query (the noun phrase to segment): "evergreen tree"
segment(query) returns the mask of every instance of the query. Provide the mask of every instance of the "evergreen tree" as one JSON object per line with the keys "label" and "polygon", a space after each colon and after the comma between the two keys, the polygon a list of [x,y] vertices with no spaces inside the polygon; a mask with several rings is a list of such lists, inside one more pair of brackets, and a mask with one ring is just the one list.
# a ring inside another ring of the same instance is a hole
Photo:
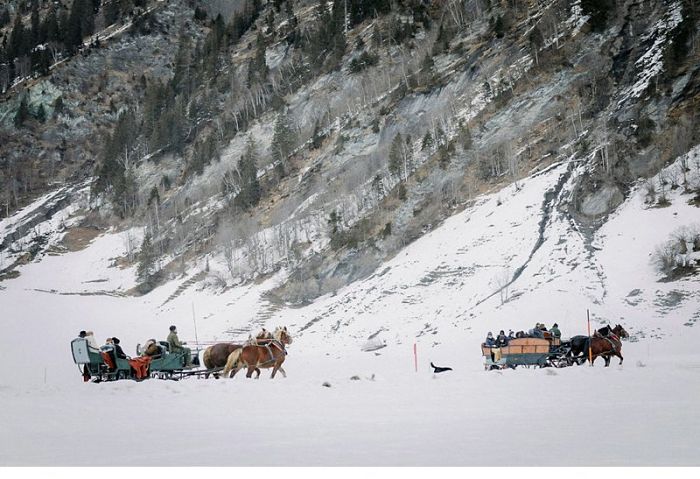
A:
{"label": "evergreen tree", "polygon": [[460,119],[459,126],[459,131],[458,138],[464,151],[468,150],[472,146],[472,142],[471,133],[467,125]]}
{"label": "evergreen tree", "polygon": [[21,128],[29,116],[29,111],[27,99],[27,94],[23,95],[19,106],[14,118],[14,123],[17,128]]}
{"label": "evergreen tree", "polygon": [[236,200],[244,209],[248,209],[257,205],[261,197],[261,188],[257,176],[257,155],[256,146],[252,138],[249,138],[246,151],[240,160],[239,164],[240,186],[240,190]]}
{"label": "evergreen tree", "polygon": [[105,22],[105,27],[116,23],[119,18],[120,14],[120,3],[117,1],[112,1],[108,3],[104,6],[103,14]]}
{"label": "evergreen tree", "polygon": [[434,141],[431,133],[429,129],[424,136],[422,141],[421,150],[422,151],[427,150],[425,149],[430,148],[434,145]]}
{"label": "evergreen tree", "polygon": [[191,92],[192,80],[191,70],[192,60],[192,50],[190,38],[186,31],[183,29],[180,34],[178,42],[178,49],[175,56],[173,76],[171,80],[171,88],[174,92],[179,93],[184,92],[188,97]]}
{"label": "evergreen tree", "polygon": [[271,146],[271,153],[273,161],[278,162],[285,163],[288,157],[293,150],[296,140],[295,135],[289,124],[289,120],[286,113],[280,113],[277,118],[274,128],[274,131]]}
{"label": "evergreen tree", "polygon": [[37,110],[36,117],[36,118],[39,122],[44,123],[46,120],[46,113],[43,103],[42,106],[41,104]]}
{"label": "evergreen tree", "polygon": [[331,52],[329,56],[330,68],[333,69],[340,64],[340,62],[346,50],[346,42],[345,31],[346,27],[345,22],[345,16],[344,12],[345,7],[344,0],[334,0],[332,6],[330,32],[331,34]]}
{"label": "evergreen tree", "polygon": [[32,66],[33,71],[38,73],[43,76],[45,76],[49,74],[51,63],[51,55],[49,51],[45,49],[38,49],[33,51],[31,56]]}
{"label": "evergreen tree", "polygon": [[42,35],[38,7],[38,3],[36,0],[32,2],[31,13],[31,39],[33,45],[37,45],[43,43],[44,39],[43,40]]}
{"label": "evergreen tree", "polygon": [[542,32],[538,25],[536,25],[531,32],[528,38],[532,50],[535,57],[536,65],[539,65],[539,50],[544,44],[544,37]]}
{"label": "evergreen tree", "polygon": [[145,283],[149,281],[156,272],[156,263],[157,257],[155,249],[152,243],[150,234],[146,233],[138,256],[137,279],[139,283]]}
{"label": "evergreen tree", "polygon": [[151,204],[159,205],[160,203],[160,197],[159,192],[157,186],[153,186],[150,192],[147,204],[149,206],[151,206]]}
{"label": "evergreen tree", "polygon": [[[81,9],[81,33],[83,37],[94,34],[94,7],[91,0],[82,0],[83,5]],[[74,0],[77,2],[81,0]]]}
{"label": "evergreen tree", "polygon": [[60,40],[58,21],[55,8],[52,7],[49,12],[45,20],[44,24],[42,28],[45,41],[50,42],[59,42]]}
{"label": "evergreen tree", "polygon": [[143,107],[143,126],[142,131],[145,137],[152,143],[155,129],[167,101],[167,95],[166,88],[159,79],[154,81],[147,82],[144,96]]}
{"label": "evergreen tree", "polygon": [[72,50],[68,46],[68,33],[70,29],[70,16],[67,10],[61,9],[58,14],[58,32],[59,40],[64,44],[64,48],[68,50]]}
{"label": "evergreen tree", "polygon": [[497,38],[502,38],[506,35],[505,34],[506,27],[504,19],[502,16],[498,16],[495,21],[494,26],[494,32]]}
{"label": "evergreen tree", "polygon": [[401,134],[397,133],[392,142],[389,158],[389,163],[388,167],[390,172],[395,175],[400,175],[401,169],[403,165],[403,157],[402,153],[403,149],[403,140]]}
{"label": "evergreen tree", "polygon": [[215,134],[210,134],[200,139],[195,144],[190,169],[196,174],[201,174],[205,166],[209,164],[214,159],[219,159],[219,154],[217,141]]}
{"label": "evergreen tree", "polygon": [[55,100],[54,105],[54,116],[61,115],[64,111],[65,106],[64,103],[62,96],[60,96]]}
{"label": "evergreen tree", "polygon": [[65,30],[65,38],[66,48],[72,53],[78,50],[83,44],[84,31],[82,30],[83,26],[83,9],[85,0],[75,0],[73,3]]}
{"label": "evergreen tree", "polygon": [[8,59],[13,60],[16,58],[21,57],[29,53],[30,48],[29,33],[25,32],[25,30],[21,20],[21,16],[17,14],[12,30],[7,48],[7,53]]}
{"label": "evergreen tree", "polygon": [[437,77],[434,68],[434,62],[431,54],[426,53],[421,65],[421,82],[424,86],[431,87],[437,82]]}
{"label": "evergreen tree", "polygon": [[256,39],[256,50],[253,59],[249,62],[248,77],[248,84],[249,86],[255,83],[263,83],[266,81],[269,71],[267,66],[265,57],[266,47],[262,32],[258,31]]}
{"label": "evergreen tree", "polygon": [[451,160],[451,154],[450,150],[447,146],[443,144],[438,149],[437,156],[438,160],[438,164],[441,169],[445,170],[449,164]]}
{"label": "evergreen tree", "polygon": [[0,28],[2,28],[9,24],[11,20],[9,11],[6,7],[2,7],[0,11]]}
{"label": "evergreen tree", "polygon": [[207,14],[206,9],[203,8],[197,5],[194,11],[194,20],[202,22],[207,19]]}
{"label": "evergreen tree", "polygon": [[318,120],[316,120],[314,126],[314,128],[312,138],[312,143],[311,147],[312,149],[316,149],[320,148],[321,145],[324,137],[321,133],[320,125]]}

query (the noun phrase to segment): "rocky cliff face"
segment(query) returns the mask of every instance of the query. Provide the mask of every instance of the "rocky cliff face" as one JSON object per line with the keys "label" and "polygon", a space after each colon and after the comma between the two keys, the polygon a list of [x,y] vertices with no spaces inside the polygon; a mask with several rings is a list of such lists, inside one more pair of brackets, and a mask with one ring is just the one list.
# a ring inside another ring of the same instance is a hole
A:
{"label": "rocky cliff face", "polygon": [[[631,186],[698,144],[698,90],[697,7],[687,1],[601,2],[566,0],[516,2],[476,0],[432,2],[403,1],[394,6],[379,5],[377,16],[363,16],[361,7],[372,2],[351,2],[347,18],[338,4],[288,1],[265,5],[243,2],[220,18],[214,2],[204,14],[196,2],[170,1],[152,13],[143,33],[119,36],[85,56],[72,59],[29,88],[31,105],[62,97],[66,112],[19,130],[9,120],[20,105],[20,91],[11,91],[0,107],[4,140],[0,148],[5,182],[34,170],[47,178],[95,179],[86,219],[103,227],[141,226],[153,244],[153,252],[125,259],[142,265],[142,293],[184,270],[189,262],[203,257],[226,267],[211,273],[210,284],[224,288],[283,270],[288,274],[270,298],[295,303],[307,301],[371,273],[385,260],[448,217],[469,206],[478,194],[510,184],[556,163],[569,163],[568,188],[554,194],[546,208],[568,215],[584,233],[596,229],[625,198]],[[682,171],[651,186],[660,194],[677,184],[693,190]],[[105,151],[99,132],[112,132],[107,144],[120,144],[116,152]],[[163,100],[155,99],[159,81],[164,87]],[[175,130],[157,135],[154,131],[176,124]],[[34,169],[22,166],[28,158]]]}

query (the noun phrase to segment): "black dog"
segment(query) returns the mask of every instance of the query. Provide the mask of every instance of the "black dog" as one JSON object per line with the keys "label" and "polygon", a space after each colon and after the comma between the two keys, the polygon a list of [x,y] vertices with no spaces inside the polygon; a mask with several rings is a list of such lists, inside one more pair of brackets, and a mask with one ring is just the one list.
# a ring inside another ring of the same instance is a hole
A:
{"label": "black dog", "polygon": [[431,361],[430,366],[434,369],[434,373],[439,373],[452,370],[452,368],[448,367],[439,367],[435,366]]}

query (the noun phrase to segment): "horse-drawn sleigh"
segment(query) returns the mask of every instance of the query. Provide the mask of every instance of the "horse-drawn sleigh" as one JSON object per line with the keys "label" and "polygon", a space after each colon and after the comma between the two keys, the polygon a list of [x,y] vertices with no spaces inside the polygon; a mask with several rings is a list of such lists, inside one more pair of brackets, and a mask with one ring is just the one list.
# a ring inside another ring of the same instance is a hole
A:
{"label": "horse-drawn sleigh", "polygon": [[[199,366],[198,356],[199,350],[194,351],[194,356],[191,367],[186,367],[186,352],[170,352],[168,342],[162,341],[157,344],[161,352],[152,356],[140,356],[125,359],[116,356],[114,349],[109,346],[104,346],[97,350],[91,347],[85,338],[76,338],[70,343],[74,361],[79,367],[85,378],[93,378],[95,382],[129,379],[141,380],[150,377],[165,379],[180,379],[194,373],[193,368]],[[141,352],[137,346],[137,355]]]}
{"label": "horse-drawn sleigh", "polygon": [[208,378],[211,374],[218,378],[220,373],[232,378],[239,369],[248,368],[247,377],[251,377],[252,372],[257,372],[256,378],[260,376],[260,368],[272,368],[273,379],[278,369],[286,378],[286,373],[281,366],[286,356],[286,345],[291,344],[292,339],[286,327],[278,327],[274,333],[269,333],[243,344],[222,343],[211,346],[204,350],[203,359],[205,369],[200,368],[199,357],[200,349],[192,350],[192,366],[186,366],[187,353],[183,351],[171,352],[167,341],[161,341],[155,344],[157,353],[152,355],[145,354],[146,348],[137,347],[137,357],[125,359],[117,357],[112,346],[104,346],[98,350],[90,346],[86,338],[76,338],[70,343],[74,361],[87,381],[91,378],[96,382],[126,379],[142,380],[148,378],[170,379],[177,380],[194,376]]}
{"label": "horse-drawn sleigh", "polygon": [[567,357],[567,345],[557,338],[549,337],[541,338],[527,337],[511,339],[506,346],[498,347],[488,347],[482,344],[482,353],[485,359],[485,370],[495,369],[514,368],[518,366],[534,366],[543,367],[547,366],[562,367],[570,365],[570,361]]}
{"label": "horse-drawn sleigh", "polygon": [[610,356],[618,356],[622,365],[623,358],[621,352],[621,338],[625,338],[629,335],[619,324],[614,328],[607,327],[599,329],[594,336],[576,336],[568,340],[563,341],[546,332],[543,334],[544,338],[527,337],[511,339],[507,345],[499,348],[482,345],[482,354],[485,359],[485,370],[514,368],[518,366],[555,367],[560,368],[582,363],[589,359],[589,345],[592,363],[598,357],[604,357],[606,367],[610,364]]}

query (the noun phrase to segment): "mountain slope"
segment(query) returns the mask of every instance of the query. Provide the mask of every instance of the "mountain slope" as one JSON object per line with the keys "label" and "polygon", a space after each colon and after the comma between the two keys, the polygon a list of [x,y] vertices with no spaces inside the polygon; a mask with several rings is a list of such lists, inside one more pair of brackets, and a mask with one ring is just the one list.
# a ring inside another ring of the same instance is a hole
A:
{"label": "mountain slope", "polygon": [[[116,455],[102,455],[104,443],[130,459],[130,464],[275,465],[697,465],[698,447],[688,437],[700,424],[692,404],[698,393],[697,312],[700,308],[698,276],[664,284],[648,259],[652,248],[678,226],[693,223],[697,210],[680,189],[669,193],[670,207],[649,208],[641,184],[591,239],[573,229],[571,219],[559,208],[582,165],[561,163],[503,190],[477,198],[475,204],[412,244],[380,268],[378,273],[303,308],[277,310],[261,326],[287,325],[295,336],[285,363],[288,379],[202,381],[82,384],[80,374],[70,362],[68,343],[78,329],[93,329],[99,337],[117,334],[128,351],[148,337],[164,337],[168,324],[176,323],[184,339],[194,340],[194,313],[199,341],[246,338],[247,327],[266,304],[262,294],[284,279],[284,275],[220,292],[188,289],[164,304],[176,284],[168,284],[143,297],[102,296],[94,289],[129,288],[111,273],[110,258],[125,246],[119,233],[107,233],[82,251],[53,256],[21,267],[21,275],[0,290],[4,316],[0,347],[19,362],[0,374],[0,395],[3,399],[0,464],[116,465]],[[565,335],[585,334],[585,308],[591,309],[594,328],[608,322],[622,323],[632,336],[623,346],[624,366],[573,367],[557,370],[483,371],[479,345],[488,330],[530,328],[536,321],[558,322]],[[188,435],[166,435],[143,446],[133,435],[135,425],[144,422],[163,430],[186,428]],[[614,426],[604,440],[582,441],[581,431],[591,426],[591,420]],[[102,430],[87,426],[109,408],[114,438],[104,439]],[[506,268],[522,268],[517,279],[502,291]],[[433,375],[428,362],[454,367],[453,372]],[[57,437],[88,437],[80,449]],[[412,344],[417,343],[419,372],[413,372]],[[238,436],[231,431],[246,431],[246,443],[233,447]],[[89,264],[91,269],[72,280],[70,272]],[[30,355],[23,339],[35,330]],[[498,449],[487,439],[498,428]],[[210,269],[226,265],[210,261]],[[224,331],[239,328],[232,337]]]}

